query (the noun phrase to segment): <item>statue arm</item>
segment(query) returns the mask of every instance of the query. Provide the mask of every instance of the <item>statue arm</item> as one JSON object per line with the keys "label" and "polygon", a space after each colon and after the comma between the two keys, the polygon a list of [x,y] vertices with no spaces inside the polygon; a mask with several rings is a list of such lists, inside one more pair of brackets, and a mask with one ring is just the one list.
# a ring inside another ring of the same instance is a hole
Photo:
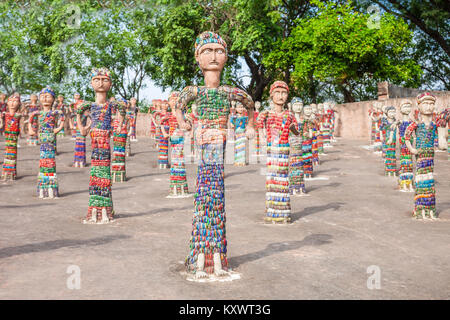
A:
{"label": "statue arm", "polygon": [[60,111],[59,111],[57,112],[56,112],[58,117],[60,121],[60,125],[58,127],[54,129],[54,133],[56,134],[60,132],[64,126],[65,116],[64,117],[64,112]]}
{"label": "statue arm", "polygon": [[416,129],[418,125],[417,124],[416,122],[412,122],[408,127],[405,132],[405,144],[412,154],[417,154],[417,149],[412,146],[411,141],[411,137],[413,133]]}
{"label": "statue arm", "polygon": [[177,121],[181,129],[185,130],[189,130],[192,128],[192,124],[184,119],[183,115],[183,111],[186,111],[186,106],[187,108],[188,103],[196,99],[198,95],[198,87],[194,86],[188,86],[183,89],[179,96],[174,108]]}

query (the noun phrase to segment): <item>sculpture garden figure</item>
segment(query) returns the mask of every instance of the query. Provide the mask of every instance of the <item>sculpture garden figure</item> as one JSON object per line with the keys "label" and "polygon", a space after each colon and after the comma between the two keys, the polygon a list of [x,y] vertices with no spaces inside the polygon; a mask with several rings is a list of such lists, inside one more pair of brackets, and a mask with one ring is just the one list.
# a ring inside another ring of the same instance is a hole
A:
{"label": "sculpture garden figure", "polygon": [[112,128],[112,113],[118,110],[118,123],[116,132],[120,132],[122,128],[123,118],[125,115],[125,111],[121,105],[107,100],[107,94],[112,85],[109,71],[105,68],[96,69],[94,68],[91,74],[91,83],[96,95],[95,102],[85,102],[77,109],[77,125],[82,135],[87,135],[87,130],[82,124],[81,117],[86,111],[90,110],[91,122],[90,131],[92,148],[91,165],[89,188],[89,205],[85,223],[107,223],[113,221],[114,215],[111,185],[111,161],[110,140]]}
{"label": "sculpture garden figure", "polygon": [[227,46],[224,40],[218,35],[212,32],[204,32],[196,39],[195,50],[195,57],[203,73],[205,86],[190,86],[183,89],[175,106],[176,117],[181,129],[192,130],[192,123],[184,119],[183,114],[190,102],[194,100],[197,105],[198,127],[195,134],[198,153],[198,170],[194,205],[193,228],[190,243],[190,251],[186,261],[188,271],[194,272],[197,279],[207,277],[212,274],[219,276],[227,275],[228,264],[227,255],[227,246],[225,222],[224,155],[224,147],[226,143],[227,127],[231,101],[240,101],[247,109],[249,113],[249,120],[247,131],[249,139],[254,134],[253,127],[253,101],[248,94],[237,88],[219,85],[221,73],[227,60]]}
{"label": "sculpture garden figure", "polygon": [[[39,198],[43,199],[48,198],[52,199],[59,197],[59,189],[58,180],[56,172],[56,134],[63,129],[65,118],[63,112],[56,110],[52,110],[52,105],[55,99],[55,93],[49,86],[43,88],[39,95],[39,100],[42,107],[42,111],[36,111],[30,114],[30,118],[36,116],[38,120],[38,134],[40,146],[40,155],[37,193]],[[29,132],[33,135],[37,133],[29,122]]]}

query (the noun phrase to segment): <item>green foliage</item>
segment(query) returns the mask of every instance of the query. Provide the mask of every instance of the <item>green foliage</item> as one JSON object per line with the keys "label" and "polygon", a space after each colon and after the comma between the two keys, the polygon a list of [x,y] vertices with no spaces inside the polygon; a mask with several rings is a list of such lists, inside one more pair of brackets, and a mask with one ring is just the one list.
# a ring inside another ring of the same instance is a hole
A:
{"label": "green foliage", "polygon": [[[317,81],[333,85],[342,92],[346,102],[355,101],[355,87],[359,84],[369,81],[374,90],[378,81],[387,81],[408,86],[417,86],[421,70],[415,61],[408,56],[412,36],[406,24],[401,20],[389,14],[384,14],[381,19],[379,28],[368,28],[368,21],[369,15],[357,12],[350,4],[338,5],[332,3],[324,4],[317,1],[320,11],[313,17],[299,21],[288,38],[278,43],[278,49],[273,51],[265,58],[264,62],[268,68],[285,69],[289,67],[292,71],[292,82],[296,88],[318,87]],[[357,99],[366,98],[375,98],[363,94]]]}

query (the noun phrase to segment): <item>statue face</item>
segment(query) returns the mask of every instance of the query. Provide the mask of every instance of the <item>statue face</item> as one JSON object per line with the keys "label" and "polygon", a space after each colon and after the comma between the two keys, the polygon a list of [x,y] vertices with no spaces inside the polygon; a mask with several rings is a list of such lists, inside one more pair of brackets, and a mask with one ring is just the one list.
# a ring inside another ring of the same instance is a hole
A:
{"label": "statue face", "polygon": [[1,95],[0,93],[0,100],[3,101],[6,99],[6,95],[2,93]]}
{"label": "statue face", "polygon": [[46,108],[50,108],[52,105],[54,101],[54,97],[49,93],[42,93],[44,94],[40,94],[39,99],[40,103]]}
{"label": "statue face", "polygon": [[401,113],[407,115],[411,113],[412,109],[412,105],[410,104],[405,104],[403,105],[402,105],[400,109]]}
{"label": "statue face", "polygon": [[310,106],[312,110],[312,113],[317,113],[318,109],[316,104],[311,104]]}
{"label": "statue face", "polygon": [[112,83],[109,77],[105,76],[97,76],[93,78],[92,77],[91,84],[95,92],[108,92],[110,89],[112,85]]}
{"label": "statue face", "polygon": [[227,61],[227,56],[225,48],[221,45],[217,43],[209,43],[202,46],[197,52],[195,58],[198,63],[200,68],[203,72],[206,71],[222,71]]}
{"label": "statue face", "polygon": [[163,102],[161,105],[162,109],[165,111],[167,111],[169,107],[169,103],[167,102]]}
{"label": "statue face", "polygon": [[304,106],[303,109],[303,113],[304,115],[310,117],[313,112],[313,110],[311,106]]}
{"label": "statue face", "polygon": [[257,101],[256,103],[255,101],[255,109],[258,110],[259,110],[261,106],[261,102]]}
{"label": "statue face", "polygon": [[130,100],[130,104],[133,106],[135,106],[137,101],[135,98],[131,98]]}
{"label": "statue face", "polygon": [[288,98],[288,91],[284,88],[276,88],[272,91],[271,96],[272,100],[274,104],[279,105],[284,105],[286,102]]}
{"label": "statue face", "polygon": [[420,113],[426,115],[431,115],[433,112],[435,108],[435,102],[431,100],[423,100],[418,106]]}
{"label": "statue face", "polygon": [[20,105],[20,102],[19,97],[15,97],[7,102],[8,108],[14,112],[16,112],[18,109]]}
{"label": "statue face", "polygon": [[387,111],[387,117],[391,119],[392,119],[394,118],[396,114],[396,110],[390,109],[391,110]]}
{"label": "statue face", "polygon": [[245,110],[244,106],[240,103],[239,102],[236,106],[236,111],[238,114],[242,114]]}
{"label": "statue face", "polygon": [[64,100],[64,97],[60,95],[59,97],[58,95],[58,100],[61,104]]}
{"label": "statue face", "polygon": [[317,107],[318,112],[323,113],[324,109],[324,105],[322,104],[318,104]]}
{"label": "statue face", "polygon": [[37,101],[38,100],[36,95],[32,94],[34,95],[30,95],[30,101],[35,104]]}
{"label": "statue face", "polygon": [[80,99],[80,95],[79,94],[75,94],[74,96],[74,100],[76,101]]}
{"label": "statue face", "polygon": [[297,102],[292,105],[292,111],[295,113],[301,113],[303,108],[303,103],[299,102]]}

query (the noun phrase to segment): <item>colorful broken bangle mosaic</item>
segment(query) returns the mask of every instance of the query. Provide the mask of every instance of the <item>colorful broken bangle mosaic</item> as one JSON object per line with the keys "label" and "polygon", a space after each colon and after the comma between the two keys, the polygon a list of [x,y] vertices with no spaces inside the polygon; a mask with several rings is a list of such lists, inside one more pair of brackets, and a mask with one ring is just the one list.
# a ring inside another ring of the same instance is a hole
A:
{"label": "colorful broken bangle mosaic", "polygon": [[17,173],[17,147],[18,137],[20,132],[20,128],[19,124],[20,120],[20,115],[18,114],[10,115],[9,113],[5,113],[4,119],[5,119],[4,127],[5,141],[5,149],[3,165],[2,170],[2,180],[15,180]]}

